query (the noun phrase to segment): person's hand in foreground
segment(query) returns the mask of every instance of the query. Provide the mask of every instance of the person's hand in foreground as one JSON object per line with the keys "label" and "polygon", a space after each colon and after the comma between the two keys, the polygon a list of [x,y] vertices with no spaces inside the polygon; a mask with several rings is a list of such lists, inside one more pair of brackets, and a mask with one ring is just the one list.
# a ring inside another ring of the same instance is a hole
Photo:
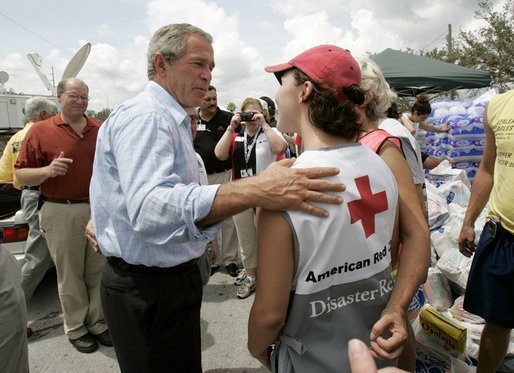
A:
{"label": "person's hand in foreground", "polygon": [[[371,352],[372,356],[382,359],[394,359],[398,358],[403,350],[405,344],[408,340],[409,333],[405,321],[405,313],[400,307],[394,306],[387,306],[384,310],[379,320],[373,325],[370,336],[371,344]],[[384,337],[384,335],[389,335],[388,337]]]}
{"label": "person's hand in foreground", "polygon": [[348,352],[351,370],[352,373],[371,373],[375,372],[380,373],[406,373],[406,371],[393,367],[389,367],[378,370],[374,359],[370,351],[364,342],[357,339],[353,339],[348,342]]}

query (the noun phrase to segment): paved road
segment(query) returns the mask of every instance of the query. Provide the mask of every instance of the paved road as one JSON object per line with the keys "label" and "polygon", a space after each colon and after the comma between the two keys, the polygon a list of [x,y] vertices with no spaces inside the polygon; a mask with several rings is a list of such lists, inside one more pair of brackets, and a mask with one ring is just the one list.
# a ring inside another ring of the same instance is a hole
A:
{"label": "paved road", "polygon": [[[215,373],[227,372],[234,373],[244,372],[253,373],[263,373],[268,371],[249,355],[246,347],[247,333],[246,328],[249,310],[253,301],[253,295],[244,300],[237,299],[236,294],[237,287],[233,285],[232,278],[225,273],[219,272],[212,276],[210,282],[205,289],[201,315],[202,337],[202,355],[204,372]],[[32,373],[47,372],[57,373],[86,372],[120,372],[118,367],[113,349],[102,346],[95,352],[91,354],[82,354],[74,349],[64,334],[59,301],[57,294],[55,271],[50,270],[37,290],[28,307],[30,320],[35,320],[34,325],[35,332],[29,339],[29,349],[30,369]]]}

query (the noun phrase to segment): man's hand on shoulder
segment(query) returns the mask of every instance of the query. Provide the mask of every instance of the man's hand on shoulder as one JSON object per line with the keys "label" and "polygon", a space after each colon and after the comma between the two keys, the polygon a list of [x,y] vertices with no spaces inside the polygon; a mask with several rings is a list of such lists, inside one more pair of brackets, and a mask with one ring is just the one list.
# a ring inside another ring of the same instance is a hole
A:
{"label": "man's hand on shoulder", "polygon": [[299,168],[290,168],[295,159],[293,158],[279,161],[272,164],[252,180],[258,191],[259,199],[258,207],[262,207],[270,210],[280,211],[281,210],[300,210],[318,216],[323,217],[328,216],[328,212],[311,204],[310,202],[317,202],[339,204],[343,202],[341,197],[327,192],[340,192],[345,190],[345,184],[324,180],[322,178],[336,175],[339,173],[339,169],[331,167]]}

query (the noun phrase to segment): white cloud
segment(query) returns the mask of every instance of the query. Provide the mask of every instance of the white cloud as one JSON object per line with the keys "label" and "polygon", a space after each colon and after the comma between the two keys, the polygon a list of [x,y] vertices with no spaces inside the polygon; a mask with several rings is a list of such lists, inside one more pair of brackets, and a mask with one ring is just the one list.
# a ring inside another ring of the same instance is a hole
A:
{"label": "white cloud", "polygon": [[281,1],[272,1],[272,8],[279,13],[291,18],[299,14],[307,14],[316,13],[322,10],[330,13],[335,12],[339,13],[342,9],[347,10],[355,4],[361,1],[355,1],[350,4],[347,1],[343,2],[340,0],[325,0],[321,1],[303,0],[283,0]]}
{"label": "white cloud", "polygon": [[[286,20],[284,24],[285,29],[292,38],[284,48],[284,54],[289,59],[304,50],[320,44],[336,44],[341,45],[346,36],[347,31],[345,31],[331,23],[325,11],[307,15],[301,14]],[[309,27],[305,25],[316,25],[316,27]]]}
{"label": "white cloud", "polygon": [[366,9],[360,9],[351,13],[352,21],[351,23],[352,27],[355,31],[356,36],[355,40],[349,40],[350,45],[345,47],[351,51],[356,57],[363,57],[368,52],[379,52],[385,48],[384,46],[395,49],[401,48],[403,44],[403,41],[400,36],[378,20],[376,19],[371,11]]}

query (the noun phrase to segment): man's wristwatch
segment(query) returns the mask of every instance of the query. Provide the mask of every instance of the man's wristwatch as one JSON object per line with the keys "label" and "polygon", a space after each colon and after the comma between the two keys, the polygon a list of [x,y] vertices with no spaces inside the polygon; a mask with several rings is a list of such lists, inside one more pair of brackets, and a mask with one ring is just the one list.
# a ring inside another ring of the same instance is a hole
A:
{"label": "man's wristwatch", "polygon": [[236,130],[232,129],[230,125],[229,125],[226,130],[227,131],[231,133],[234,133],[235,131]]}

